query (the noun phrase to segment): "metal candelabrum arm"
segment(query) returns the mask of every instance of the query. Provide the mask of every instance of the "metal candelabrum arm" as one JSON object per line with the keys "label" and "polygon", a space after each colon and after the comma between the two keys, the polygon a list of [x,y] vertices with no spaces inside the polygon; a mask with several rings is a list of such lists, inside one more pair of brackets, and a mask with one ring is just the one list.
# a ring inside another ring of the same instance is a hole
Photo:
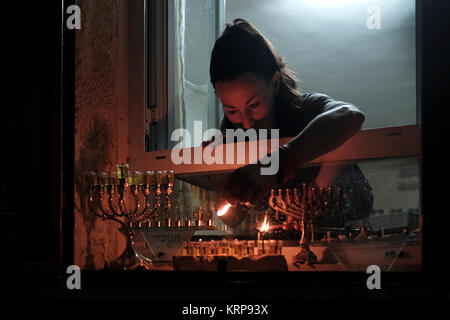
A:
{"label": "metal candelabrum arm", "polygon": [[[89,186],[88,193],[88,207],[91,212],[97,216],[105,220],[113,220],[119,223],[122,227],[126,227],[126,224],[115,216],[114,211],[113,213],[109,213],[104,209],[103,204],[103,196],[102,198],[103,190],[103,186],[98,185],[100,186]],[[94,201],[95,203],[93,192],[94,194],[94,190],[98,192],[98,200],[99,204],[96,209],[96,207],[94,207]],[[100,210],[100,213],[97,211]]]}

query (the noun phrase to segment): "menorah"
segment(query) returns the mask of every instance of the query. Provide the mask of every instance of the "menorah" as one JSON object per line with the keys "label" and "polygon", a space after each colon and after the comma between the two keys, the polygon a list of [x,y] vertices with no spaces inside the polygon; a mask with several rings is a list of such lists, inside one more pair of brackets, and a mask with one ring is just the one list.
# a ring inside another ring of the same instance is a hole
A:
{"label": "menorah", "polygon": [[[203,221],[199,218],[193,221],[186,217],[179,207],[174,208],[173,201],[178,202],[177,199],[172,199],[175,178],[173,170],[153,171],[129,171],[129,164],[119,164],[116,171],[104,172],[99,173],[89,172],[85,175],[85,181],[88,188],[88,205],[91,212],[104,220],[113,220],[120,224],[119,230],[126,235],[127,243],[124,252],[106,267],[113,269],[136,269],[140,268],[151,269],[154,263],[149,257],[143,255],[136,247],[136,230],[141,233],[151,251],[151,243],[156,238],[173,245],[167,248],[167,256],[177,251],[177,243],[181,251],[183,241],[188,241],[196,230],[217,230],[213,220]],[[154,253],[154,257],[159,255]]]}
{"label": "menorah", "polygon": [[[171,196],[174,183],[174,171],[147,171],[143,173],[138,171],[129,172],[129,164],[118,164],[117,171],[96,173],[91,171],[84,176],[88,189],[88,203],[90,211],[104,220],[113,220],[120,224],[120,229],[125,235],[127,239],[126,248],[122,254],[107,267],[114,268],[133,269],[139,266],[148,269],[152,266],[152,261],[138,252],[134,247],[136,234],[134,230],[137,226],[141,227],[145,224],[150,227],[172,226],[172,217],[167,214],[171,206]],[[129,207],[127,197],[131,197],[133,205]]]}
{"label": "menorah", "polygon": [[269,206],[276,211],[291,217],[297,221],[301,226],[301,238],[300,243],[301,251],[294,256],[294,265],[302,264],[306,263],[311,265],[317,262],[317,257],[310,249],[310,240],[308,235],[311,235],[311,241],[314,241],[314,220],[318,217],[331,212],[338,212],[342,209],[343,198],[341,188],[334,189],[333,187],[321,188],[312,187],[307,189],[305,183],[303,183],[301,192],[296,188],[292,189],[278,189],[277,195],[274,189],[271,190],[269,201]]}

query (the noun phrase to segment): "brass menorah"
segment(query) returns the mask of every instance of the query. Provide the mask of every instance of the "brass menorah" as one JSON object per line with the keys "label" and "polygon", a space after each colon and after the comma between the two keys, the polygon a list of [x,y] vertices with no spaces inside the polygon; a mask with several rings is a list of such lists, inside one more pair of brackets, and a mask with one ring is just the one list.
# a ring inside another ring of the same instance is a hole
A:
{"label": "brass menorah", "polygon": [[[90,211],[104,220],[113,220],[120,224],[120,230],[127,236],[127,245],[125,251],[113,262],[108,267],[112,268],[133,269],[139,266],[149,269],[153,262],[134,249],[135,227],[144,225],[151,227],[174,226],[176,218],[168,214],[171,204],[171,196],[174,183],[174,171],[147,171],[143,173],[138,171],[129,172],[129,164],[118,164],[117,171],[96,173],[91,171],[84,176],[88,189],[88,203]],[[178,219],[179,226],[182,220]],[[127,198],[132,198],[129,202]]]}
{"label": "brass menorah", "polygon": [[[140,268],[151,269],[154,263],[153,259],[161,260],[160,252],[156,253],[151,249],[153,236],[172,246],[171,253],[176,252],[176,246],[170,241],[184,239],[188,241],[196,230],[217,230],[213,218],[203,222],[204,217],[199,215],[192,220],[188,218],[178,205],[179,199],[172,199],[175,180],[174,172],[170,170],[156,171],[130,171],[128,164],[119,164],[116,171],[96,173],[92,172],[85,173],[85,180],[88,190],[88,205],[91,212],[104,220],[113,220],[120,224],[120,231],[126,235],[127,243],[124,252],[115,260],[105,267],[112,269],[136,269]],[[141,253],[136,242],[136,231],[140,232],[147,246],[153,254],[152,259]],[[156,247],[160,249],[160,243],[155,243]],[[182,242],[179,242],[180,250],[182,249]],[[170,251],[166,251],[165,259]]]}
{"label": "brass menorah", "polygon": [[317,257],[310,249],[310,239],[314,242],[314,220],[318,217],[331,212],[337,212],[341,210],[343,201],[342,191],[340,187],[335,189],[331,187],[323,188],[317,188],[313,187],[307,189],[305,183],[303,183],[301,192],[297,188],[291,189],[279,189],[277,194],[273,188],[269,199],[269,206],[276,211],[276,214],[281,213],[291,217],[296,220],[300,224],[302,233],[300,243],[301,251],[294,256],[294,265],[303,264],[313,264],[317,263]]}

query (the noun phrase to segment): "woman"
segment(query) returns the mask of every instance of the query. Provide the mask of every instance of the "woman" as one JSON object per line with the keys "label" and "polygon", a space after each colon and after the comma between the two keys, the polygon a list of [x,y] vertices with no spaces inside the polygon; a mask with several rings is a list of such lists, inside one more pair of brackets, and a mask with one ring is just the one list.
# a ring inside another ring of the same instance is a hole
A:
{"label": "woman", "polygon": [[280,137],[294,137],[291,141],[279,148],[280,169],[276,175],[260,175],[260,163],[244,166],[235,171],[225,188],[224,198],[233,203],[244,202],[256,203],[274,187],[297,177],[310,185],[323,186],[340,183],[348,196],[353,192],[348,202],[357,207],[350,210],[359,217],[366,217],[370,214],[373,201],[370,186],[357,165],[335,166],[330,165],[313,168],[297,170],[302,166],[317,157],[331,151],[341,145],[360,130],[365,118],[364,114],[356,107],[348,103],[334,100],[325,94],[317,93],[300,93],[294,76],[268,40],[254,27],[244,19],[235,19],[225,30],[214,46],[211,57],[210,72],[211,82],[224,108],[224,116],[220,130],[240,128],[244,129],[279,129]]}

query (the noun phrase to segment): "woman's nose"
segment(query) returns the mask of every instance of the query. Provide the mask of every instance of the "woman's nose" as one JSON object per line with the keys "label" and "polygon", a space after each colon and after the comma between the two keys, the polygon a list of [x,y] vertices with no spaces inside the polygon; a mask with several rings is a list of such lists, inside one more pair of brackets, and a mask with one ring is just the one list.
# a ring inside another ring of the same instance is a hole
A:
{"label": "woman's nose", "polygon": [[242,125],[244,129],[248,129],[253,127],[254,122],[250,115],[248,111],[243,114],[243,116]]}

